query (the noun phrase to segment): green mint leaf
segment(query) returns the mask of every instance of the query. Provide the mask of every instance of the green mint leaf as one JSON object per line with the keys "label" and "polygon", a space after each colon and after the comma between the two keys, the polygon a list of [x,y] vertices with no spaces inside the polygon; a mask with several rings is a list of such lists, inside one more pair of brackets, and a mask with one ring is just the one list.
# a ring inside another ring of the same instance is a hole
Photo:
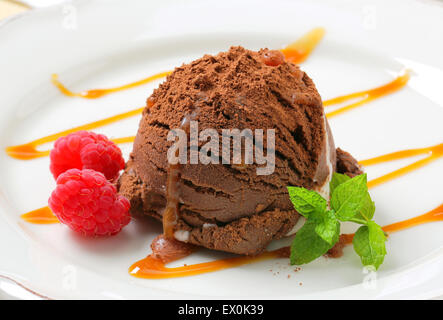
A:
{"label": "green mint leaf", "polygon": [[355,218],[367,221],[371,220],[373,218],[375,211],[375,204],[372,200],[370,196],[369,192],[367,192],[365,197],[363,198],[362,207],[359,212],[355,217]]}
{"label": "green mint leaf", "polygon": [[295,187],[289,186],[287,188],[289,193],[290,199],[293,204],[296,211],[308,219],[312,214],[318,215],[323,213],[326,209],[327,204],[326,200],[314,191],[299,187]]}
{"label": "green mint leaf", "polygon": [[363,202],[368,190],[367,187],[367,174],[362,174],[342,183],[336,187],[331,197],[331,207],[335,210],[337,218],[342,221],[348,221],[350,220],[359,213],[363,206]]}
{"label": "green mint leaf", "polygon": [[315,228],[315,232],[325,241],[331,245],[335,244],[338,240],[339,235],[340,231],[340,223],[336,218],[333,210],[329,210],[323,213],[321,221],[317,221]]}
{"label": "green mint leaf", "polygon": [[[297,232],[295,237],[291,246],[291,250],[290,261],[292,265],[299,265],[308,263],[312,261],[325,254],[333,245],[332,245],[324,240],[317,234],[315,230],[317,225],[315,222],[307,220],[302,228]],[[339,233],[339,229],[337,233]],[[337,240],[338,242],[338,235]]]}
{"label": "green mint leaf", "polygon": [[[360,212],[353,218],[349,220],[358,223],[366,222],[372,219],[375,212],[375,205],[370,196],[368,191],[366,195],[363,199],[362,207]],[[338,173],[334,173],[330,182],[330,194],[332,195],[336,188],[343,183],[348,181],[351,179],[348,175]]]}
{"label": "green mint leaf", "polygon": [[357,231],[353,239],[353,245],[356,252],[360,256],[363,266],[374,266],[376,270],[383,263],[386,253],[386,249],[385,245],[386,237],[382,228],[373,221],[369,221],[367,226],[361,226]]}
{"label": "green mint leaf", "polygon": [[330,188],[330,195],[332,195],[335,189],[341,184],[351,179],[350,177],[344,174],[339,174],[341,173],[334,172],[330,182],[329,184]]}

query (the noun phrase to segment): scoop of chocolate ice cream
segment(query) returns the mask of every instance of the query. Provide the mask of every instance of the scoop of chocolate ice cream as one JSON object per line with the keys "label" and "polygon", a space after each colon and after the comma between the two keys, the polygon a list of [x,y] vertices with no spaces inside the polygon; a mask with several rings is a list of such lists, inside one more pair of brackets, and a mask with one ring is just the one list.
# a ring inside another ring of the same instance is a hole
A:
{"label": "scoop of chocolate ice cream", "polygon": [[327,193],[329,181],[336,164],[336,153],[332,136],[324,112],[321,99],[311,79],[293,63],[278,59],[278,53],[265,49],[256,52],[233,46],[229,51],[214,56],[208,55],[177,68],[153,93],[143,114],[130,158],[119,181],[119,191],[130,200],[132,213],[150,215],[161,219],[166,203],[166,184],[168,172],[167,152],[172,143],[166,140],[170,129],[180,128],[183,119],[197,109],[199,130],[214,129],[221,133],[221,129],[275,129],[275,172],[269,175],[257,175],[256,164],[240,166],[221,164],[184,164],[181,168],[181,178],[179,182],[179,221],[175,228],[175,237],[179,240],[213,249],[248,255],[261,253],[271,240],[284,236],[297,223],[298,215],[294,210],[287,193],[286,186],[299,186]]}

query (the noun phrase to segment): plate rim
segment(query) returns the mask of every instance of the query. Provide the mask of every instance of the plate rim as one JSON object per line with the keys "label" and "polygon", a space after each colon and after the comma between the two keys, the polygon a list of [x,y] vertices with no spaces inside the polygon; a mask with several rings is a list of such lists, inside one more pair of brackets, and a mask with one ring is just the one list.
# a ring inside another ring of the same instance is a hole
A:
{"label": "plate rim", "polygon": [[[42,8],[37,8],[23,12],[0,21],[0,32],[1,29],[14,23],[21,23],[24,17],[52,11],[51,10],[62,7],[67,3],[62,3],[53,6]],[[34,289],[33,286],[25,281],[19,279],[19,276],[15,275],[2,274],[0,269],[0,282],[2,277],[3,278],[10,280],[27,290],[34,293],[43,298],[53,299],[46,294],[41,293],[43,290]],[[315,293],[298,295],[285,297],[286,299],[297,298],[305,299],[306,298],[323,296],[330,299],[333,293],[342,292],[349,289],[356,289],[362,285],[360,284],[357,284],[348,286],[338,289],[329,290],[322,293]],[[422,293],[415,296],[419,297],[431,298],[443,294],[443,288],[439,290],[434,291],[427,296]],[[421,259],[426,260],[430,257],[436,257],[436,253],[432,252]],[[72,0],[70,4],[83,3],[87,3],[85,0]],[[419,265],[416,265],[415,268],[419,268],[426,267],[424,262]],[[441,267],[443,264],[443,260],[441,261],[437,259],[436,263]],[[166,6],[177,1],[172,0],[165,2]],[[100,0],[92,0],[91,3],[104,2]],[[442,248],[435,250],[443,254],[443,245]],[[392,275],[387,275],[382,279],[390,279]],[[429,3],[429,5],[442,4],[435,1],[435,3]],[[407,273],[409,269],[405,269],[401,273]],[[413,2],[418,2],[422,3],[424,2],[416,0]],[[201,299],[203,297],[197,296],[195,298]],[[7,219],[1,219],[8,223]],[[378,298],[375,294],[372,298]],[[177,292],[176,297],[180,296]],[[443,270],[440,275],[443,276]],[[436,296],[435,292],[439,292]],[[217,300],[217,297],[213,298]]]}

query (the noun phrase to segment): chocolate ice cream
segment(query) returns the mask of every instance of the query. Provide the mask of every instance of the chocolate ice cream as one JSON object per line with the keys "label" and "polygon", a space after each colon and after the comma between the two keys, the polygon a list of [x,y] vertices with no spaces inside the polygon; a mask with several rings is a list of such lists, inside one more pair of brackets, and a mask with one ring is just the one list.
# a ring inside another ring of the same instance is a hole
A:
{"label": "chocolate ice cream", "polygon": [[[185,164],[181,166],[177,189],[179,193],[179,217],[174,229],[175,239],[212,249],[248,255],[254,255],[263,251],[270,242],[285,235],[293,228],[299,217],[289,200],[286,186],[300,186],[318,191],[327,195],[330,178],[336,167],[336,152],[333,139],[324,112],[321,99],[311,79],[293,63],[284,61],[279,52],[264,49],[257,52],[238,47],[234,47],[215,56],[208,55],[177,68],[149,97],[126,169],[119,181],[119,192],[130,200],[132,214],[152,216],[161,220],[166,204],[166,184],[169,166],[166,154],[172,143],[167,141],[168,132],[181,126],[182,120],[198,109],[197,119],[200,131],[211,127],[219,132],[223,129],[275,129],[275,172],[269,175],[256,175],[257,164],[240,166],[221,164]],[[342,170],[359,170],[354,159],[341,151]]]}

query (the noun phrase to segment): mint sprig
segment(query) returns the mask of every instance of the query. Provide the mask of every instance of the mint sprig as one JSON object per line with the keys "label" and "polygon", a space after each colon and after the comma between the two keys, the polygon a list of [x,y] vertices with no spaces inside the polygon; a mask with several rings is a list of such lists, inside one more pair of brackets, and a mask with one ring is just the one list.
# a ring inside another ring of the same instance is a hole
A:
{"label": "mint sprig", "polygon": [[361,226],[357,231],[353,239],[353,243],[354,249],[361,259],[363,265],[367,266],[372,265],[376,270],[383,263],[386,252],[385,244],[386,238],[384,232],[379,225],[372,221],[369,221],[367,225]]}
{"label": "mint sprig", "polygon": [[349,221],[360,212],[364,205],[363,200],[365,198],[367,190],[367,178],[366,174],[362,174],[340,184],[336,187],[331,195],[330,204],[332,208],[336,211],[337,218],[342,221]]}
{"label": "mint sprig", "polygon": [[[323,238],[320,237],[316,231],[317,224],[313,221],[307,220],[301,229],[297,232],[291,247],[290,262],[294,265],[299,265],[308,263],[316,259],[320,256],[324,254],[332,247],[330,243],[326,242]],[[339,228],[338,230],[336,230],[335,242],[338,241]]]}
{"label": "mint sprig", "polygon": [[296,211],[313,223],[313,227],[317,235],[318,236],[332,246],[334,238],[337,237],[337,226],[338,222],[333,211],[331,210],[327,210],[327,201],[320,195],[314,191],[299,187],[287,187],[290,199],[293,204]]}
{"label": "mint sprig", "polygon": [[315,231],[324,241],[333,246],[338,240],[340,232],[340,224],[335,215],[334,210],[328,210],[324,212],[322,220],[316,220]]}
{"label": "mint sprig", "polygon": [[381,227],[372,220],[375,210],[375,205],[370,196],[367,186],[367,175],[363,174],[352,178],[342,174],[334,173],[330,183],[330,209],[328,209],[326,200],[314,191],[298,187],[288,187],[290,199],[297,211],[307,219],[304,226],[298,231],[291,246],[291,264],[306,264],[316,259],[324,254],[338,242],[340,231],[340,221],[348,221],[361,224],[353,239],[353,245],[356,252],[360,257],[363,265],[367,266],[372,265],[376,270],[381,265],[386,254],[385,242],[386,237]]}
{"label": "mint sprig", "polygon": [[315,218],[322,214],[326,210],[327,204],[326,200],[322,196],[317,193],[307,189],[299,187],[287,187],[289,193],[290,199],[294,206],[295,210],[306,218]]}
{"label": "mint sprig", "polygon": [[330,190],[330,194],[332,195],[336,188],[341,184],[351,179],[351,177],[347,176],[348,175],[338,173],[334,173],[332,178],[329,184]]}

